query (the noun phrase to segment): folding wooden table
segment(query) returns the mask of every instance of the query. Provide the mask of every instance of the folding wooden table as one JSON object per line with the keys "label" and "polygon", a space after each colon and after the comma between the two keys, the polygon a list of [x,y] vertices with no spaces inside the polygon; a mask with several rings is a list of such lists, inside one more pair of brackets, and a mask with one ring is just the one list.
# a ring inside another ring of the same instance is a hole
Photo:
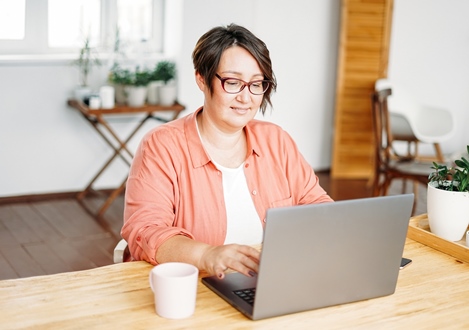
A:
{"label": "folding wooden table", "polygon": [[[80,101],[75,99],[69,99],[68,105],[78,110],[83,116],[96,130],[99,134],[114,151],[113,154],[92,179],[84,190],[78,193],[77,199],[81,200],[89,193],[93,191],[93,185],[114,160],[119,156],[129,167],[134,154],[128,149],[127,144],[148,119],[155,119],[164,122],[170,121],[176,119],[185,108],[183,105],[177,103],[171,106],[150,105],[146,105],[142,107],[129,107],[125,105],[116,105],[116,107],[109,109],[90,109],[87,105]],[[144,114],[132,132],[124,139],[120,138],[109,124],[105,117],[109,115],[137,115]],[[115,199],[125,188],[127,177],[118,188],[114,189],[98,211],[97,216],[102,216]],[[160,112],[166,112],[168,111],[174,112],[172,116],[169,120],[156,116],[155,113]]]}

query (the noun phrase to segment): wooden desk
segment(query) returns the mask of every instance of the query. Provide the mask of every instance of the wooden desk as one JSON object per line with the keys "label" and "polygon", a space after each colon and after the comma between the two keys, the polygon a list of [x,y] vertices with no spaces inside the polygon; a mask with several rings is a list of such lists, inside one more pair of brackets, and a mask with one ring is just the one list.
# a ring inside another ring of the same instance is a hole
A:
{"label": "wooden desk", "polygon": [[152,266],[144,262],[129,262],[83,271],[20,279],[0,281],[0,329],[32,328],[37,329],[95,328],[104,329],[207,329],[211,328],[230,329],[272,329],[276,328],[301,329],[335,329],[354,328],[381,329],[385,328],[400,329],[418,329],[469,328],[469,265],[414,241],[407,239],[404,256],[413,259],[413,264],[400,272],[396,292],[392,295],[379,298],[256,321],[249,320],[199,282],[195,315],[185,320],[167,320],[155,315],[153,295],[149,286],[148,275]]}
{"label": "wooden desk", "polygon": [[[97,173],[84,190],[77,195],[78,200],[82,200],[89,192],[93,191],[93,185],[96,181],[114,160],[118,155],[129,167],[134,154],[128,149],[127,144],[148,119],[155,119],[164,122],[169,121],[158,117],[154,113],[170,111],[173,112],[173,116],[168,120],[175,120],[185,108],[183,105],[175,104],[171,106],[147,105],[136,108],[123,105],[118,105],[114,108],[110,109],[90,109],[87,105],[80,101],[75,99],[69,99],[68,105],[78,110],[83,116],[96,130],[99,134],[114,151],[114,153]],[[142,114],[145,116],[138,121],[136,126],[126,139],[120,138],[106,120],[106,116],[113,115],[137,115]],[[127,178],[125,178],[119,187],[112,191],[110,195],[98,211],[98,216],[102,216],[118,195],[124,190]]]}

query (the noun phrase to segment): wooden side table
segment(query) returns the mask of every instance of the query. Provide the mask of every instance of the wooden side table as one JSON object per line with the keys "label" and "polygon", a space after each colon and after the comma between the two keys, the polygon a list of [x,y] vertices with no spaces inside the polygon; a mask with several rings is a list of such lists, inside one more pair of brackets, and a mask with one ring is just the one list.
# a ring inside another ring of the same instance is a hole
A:
{"label": "wooden side table", "polygon": [[[118,155],[129,167],[134,154],[128,149],[127,144],[148,119],[155,119],[164,122],[170,121],[176,119],[185,108],[183,105],[177,103],[171,106],[150,105],[146,105],[142,107],[135,108],[122,105],[118,105],[111,109],[91,109],[81,101],[74,99],[68,99],[68,105],[78,110],[83,116],[95,129],[99,134],[114,151],[113,154],[97,173],[89,183],[86,188],[77,195],[77,199],[81,201],[85,196],[93,190],[93,185],[96,181],[109,166]],[[105,116],[112,115],[131,115],[134,114],[146,114],[139,121],[137,125],[131,133],[124,139],[119,137],[106,120]],[[102,216],[115,199],[125,188],[127,177],[119,186],[113,190],[110,195],[98,211],[97,216]],[[173,115],[169,120],[163,119],[154,114],[158,112],[165,112],[172,111]]]}

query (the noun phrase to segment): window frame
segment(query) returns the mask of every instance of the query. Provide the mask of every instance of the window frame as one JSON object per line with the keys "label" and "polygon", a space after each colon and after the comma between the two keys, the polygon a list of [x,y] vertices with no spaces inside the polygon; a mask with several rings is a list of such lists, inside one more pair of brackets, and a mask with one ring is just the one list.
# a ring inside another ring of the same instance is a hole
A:
{"label": "window frame", "polygon": [[[57,48],[48,46],[48,0],[26,0],[25,15],[25,38],[21,40],[14,40],[4,39],[0,40],[0,59],[53,58],[66,58],[75,57],[79,47]],[[108,40],[112,40],[115,34],[115,30],[117,19],[117,0],[101,0],[101,32],[99,44],[97,48],[102,56],[109,54]],[[152,0],[153,4],[152,21],[152,33],[153,39],[147,41],[149,44],[156,45],[149,52],[153,54],[162,54],[164,50],[165,10],[165,0]],[[130,58],[136,57],[135,53],[130,52],[125,54]]]}

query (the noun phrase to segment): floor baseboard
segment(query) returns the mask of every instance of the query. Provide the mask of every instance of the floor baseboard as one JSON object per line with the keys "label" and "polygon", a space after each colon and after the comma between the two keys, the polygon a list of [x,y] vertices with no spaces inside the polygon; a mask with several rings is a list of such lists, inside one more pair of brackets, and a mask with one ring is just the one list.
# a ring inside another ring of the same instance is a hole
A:
{"label": "floor baseboard", "polygon": [[[0,205],[8,204],[25,203],[36,202],[50,200],[55,200],[75,198],[80,192],[78,191],[74,191],[70,192],[50,193],[40,194],[36,194],[16,196],[12,196],[0,197]],[[101,194],[104,195],[109,195],[114,189],[104,189],[96,191],[88,193],[91,195]]]}

